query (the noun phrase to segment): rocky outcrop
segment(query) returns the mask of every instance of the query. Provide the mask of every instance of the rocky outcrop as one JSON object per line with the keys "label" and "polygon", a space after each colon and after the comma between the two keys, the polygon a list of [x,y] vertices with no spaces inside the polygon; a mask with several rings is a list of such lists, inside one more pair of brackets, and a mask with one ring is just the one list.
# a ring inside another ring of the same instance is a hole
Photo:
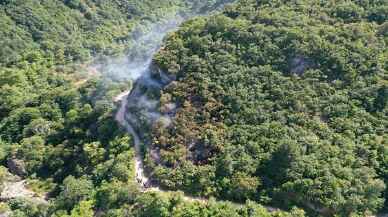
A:
{"label": "rocky outcrop", "polygon": [[24,180],[18,180],[20,181],[10,182],[5,182],[3,185],[3,189],[0,195],[0,201],[8,201],[13,199],[22,198],[27,199],[33,202],[44,204],[48,203],[46,199],[45,198],[40,196],[36,193],[30,190],[26,187],[26,181]]}
{"label": "rocky outcrop", "polygon": [[12,215],[13,214],[9,211],[5,211],[7,212],[0,213],[0,217],[8,217]]}
{"label": "rocky outcrop", "polygon": [[27,188],[27,181],[22,179],[21,177],[10,173],[7,170],[7,173],[4,178],[3,183],[1,183],[0,201],[4,202],[11,201],[9,200],[20,198],[28,200],[35,203],[47,204],[48,202],[45,197],[46,196],[42,196],[31,190]]}
{"label": "rocky outcrop", "polygon": [[4,186],[4,188],[2,192],[1,191],[0,200],[3,201],[7,201],[13,199],[24,197],[34,197],[35,195],[35,193],[29,190],[25,187],[26,183],[25,181],[21,180],[13,182],[7,182],[3,184]]}
{"label": "rocky outcrop", "polygon": [[21,160],[14,158],[9,158],[7,162],[7,166],[11,173],[19,176],[23,177],[27,175],[27,171],[26,171],[24,162]]}

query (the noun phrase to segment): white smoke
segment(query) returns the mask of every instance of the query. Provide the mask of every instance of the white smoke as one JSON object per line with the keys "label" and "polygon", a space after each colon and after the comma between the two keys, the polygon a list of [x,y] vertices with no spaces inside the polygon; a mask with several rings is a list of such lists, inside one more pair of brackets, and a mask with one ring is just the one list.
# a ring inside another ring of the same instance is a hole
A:
{"label": "white smoke", "polygon": [[122,57],[109,58],[105,57],[94,63],[91,67],[96,69],[101,74],[103,78],[115,81],[129,81],[127,80],[135,81],[145,74],[150,64],[151,64],[153,55],[160,47],[164,38],[168,32],[172,31],[178,27],[184,20],[184,18],[178,15],[177,15],[172,18],[167,19],[154,23],[146,25],[146,27],[138,27],[132,34],[132,45],[127,54]]}
{"label": "white smoke", "polygon": [[[138,182],[144,186],[149,185],[149,178],[144,175],[140,143],[140,138],[144,144],[150,144],[151,139],[149,134],[154,124],[166,128],[172,125],[172,118],[177,109],[176,103],[170,103],[160,108],[160,91],[174,79],[158,69],[150,69],[154,53],[160,48],[164,38],[169,32],[174,30],[186,19],[181,16],[177,15],[175,17],[149,25],[149,28],[135,30],[133,36],[133,45],[125,58],[114,58],[108,59],[104,62],[100,62],[94,66],[102,73],[103,77],[115,81],[126,81],[131,80],[134,84],[132,89],[125,100],[121,99],[127,95],[116,96],[116,100],[122,100],[122,105],[116,115],[116,119],[123,124],[134,138],[136,154],[136,162],[135,169]],[[157,163],[160,158],[159,151],[150,146],[149,152]],[[224,0],[228,2],[233,0]],[[192,15],[199,12],[193,12]]]}
{"label": "white smoke", "polygon": [[[134,126],[135,130],[142,131],[146,125],[151,125],[158,122],[163,127],[167,127],[171,125],[171,118],[176,111],[176,105],[172,103],[168,105],[164,105],[163,112],[161,112],[159,100],[160,90],[172,80],[168,75],[156,69],[151,72],[150,66],[151,66],[154,53],[161,47],[164,38],[169,32],[173,31],[185,20],[191,17],[202,13],[200,8],[204,8],[202,3],[197,6],[193,6],[192,11],[183,16],[176,14],[151,24],[144,20],[145,24],[134,30],[132,34],[132,45],[125,57],[115,58],[106,58],[102,61],[98,62],[93,66],[101,73],[103,78],[113,81],[131,81],[135,84],[128,97],[126,120]],[[218,7],[222,4],[233,0],[221,0],[212,4]]]}

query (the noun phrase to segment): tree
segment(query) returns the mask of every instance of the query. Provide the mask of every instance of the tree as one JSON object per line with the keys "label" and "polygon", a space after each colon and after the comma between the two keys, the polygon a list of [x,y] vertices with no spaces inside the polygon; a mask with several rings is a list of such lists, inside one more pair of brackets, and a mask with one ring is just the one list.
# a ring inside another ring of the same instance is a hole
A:
{"label": "tree", "polygon": [[38,171],[39,169],[43,164],[46,157],[46,149],[45,142],[43,138],[39,136],[35,136],[27,138],[26,138],[21,141],[20,148],[18,148],[15,154],[15,158],[22,159],[26,166],[26,169],[29,174],[31,174]]}
{"label": "tree", "polygon": [[98,163],[103,161],[105,157],[105,149],[102,147],[101,146],[100,142],[94,142],[92,143],[84,144],[83,149],[89,162],[90,162],[90,165],[97,165]]}
{"label": "tree", "polygon": [[[56,205],[57,207],[62,209],[69,210],[73,209],[74,206],[82,201],[89,199],[91,195],[93,189],[93,185],[91,181],[85,178],[76,179],[76,178],[72,176],[68,176],[63,182],[63,184],[61,187],[61,191],[59,195],[56,199]],[[86,202],[83,204],[87,207],[91,205],[91,202]]]}
{"label": "tree", "polygon": [[115,179],[110,182],[103,181],[101,185],[97,190],[96,195],[96,206],[105,210],[113,209],[115,208],[119,208],[125,204],[132,204],[135,200],[139,193],[136,184],[131,182],[129,183],[121,182]]}
{"label": "tree", "polygon": [[71,215],[68,217],[92,217],[94,216],[93,205],[93,201],[82,201],[71,211]]}

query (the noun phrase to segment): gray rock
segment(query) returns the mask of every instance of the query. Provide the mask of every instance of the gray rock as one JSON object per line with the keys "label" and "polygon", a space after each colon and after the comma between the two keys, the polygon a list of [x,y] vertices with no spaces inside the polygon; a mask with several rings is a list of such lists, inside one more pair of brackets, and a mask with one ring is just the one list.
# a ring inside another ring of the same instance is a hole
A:
{"label": "gray rock", "polygon": [[19,176],[23,177],[27,175],[27,171],[26,171],[24,162],[21,160],[14,158],[9,158],[7,162],[7,166],[11,173]]}
{"label": "gray rock", "polygon": [[0,195],[0,201],[8,201],[14,199],[21,198],[26,199],[32,202],[40,204],[47,204],[48,202],[45,196],[41,196],[36,193],[33,191],[27,188],[27,185],[26,180],[19,180],[21,181],[9,182],[5,182],[3,185],[4,189],[2,191]]}
{"label": "gray rock", "polygon": [[291,59],[290,64],[290,72],[294,74],[301,75],[308,69],[314,66],[311,60],[303,56],[300,56],[300,55]]}
{"label": "gray rock", "polygon": [[7,212],[0,213],[0,217],[7,217],[11,216],[12,213],[9,211],[5,211]]}

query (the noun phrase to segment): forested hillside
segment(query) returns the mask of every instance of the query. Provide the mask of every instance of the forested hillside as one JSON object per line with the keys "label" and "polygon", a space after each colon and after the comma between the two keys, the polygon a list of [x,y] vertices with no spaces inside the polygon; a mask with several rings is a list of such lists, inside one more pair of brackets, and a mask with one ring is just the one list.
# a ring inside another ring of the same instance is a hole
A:
{"label": "forested hillside", "polygon": [[[234,0],[0,0],[0,215],[20,217],[117,217],[239,217],[304,217],[306,211],[308,216],[367,216],[388,210],[388,2],[384,0],[331,1],[309,0],[239,0],[216,14],[207,14]],[[172,121],[168,124],[148,122],[140,114],[137,118],[153,126],[137,126],[144,144],[146,171],[154,185],[163,190],[143,192],[136,178],[134,140],[114,119],[120,103],[113,100],[119,93],[132,89],[132,82],[109,79],[90,66],[103,59],[128,58],[134,53],[150,53],[147,43],[153,41],[152,27],[163,28],[164,22],[183,20],[194,15],[204,15],[185,22],[177,32],[170,33],[163,46],[154,58],[151,70],[165,72],[175,80],[162,89],[140,89],[141,95],[161,109],[155,113]],[[4,199],[3,190],[18,180],[35,196]],[[142,43],[137,39],[145,35],[151,37]]]}
{"label": "forested hillside", "polygon": [[28,60],[29,56],[38,53],[56,64],[62,64],[74,61],[84,61],[97,54],[113,55],[118,54],[130,47],[136,33],[135,28],[146,28],[146,24],[171,16],[177,13],[183,15],[191,13],[205,12],[215,8],[221,1],[197,0],[193,1],[179,0],[147,0],[143,1],[129,0],[122,1],[82,0],[2,0],[0,4],[0,35],[1,39],[0,66],[10,66],[24,60]]}
{"label": "forested hillside", "polygon": [[330,216],[368,215],[387,209],[387,201],[388,164],[388,2],[383,0],[356,1],[282,0],[272,1],[240,0],[237,4],[227,7],[222,14],[204,18],[198,18],[185,23],[176,33],[170,35],[164,46],[155,57],[155,63],[177,79],[164,89],[160,100],[162,111],[171,104],[177,104],[177,109],[173,113],[173,124],[166,128],[158,126],[154,127],[152,150],[159,153],[156,161],[153,155],[149,154],[148,165],[156,181],[167,189],[180,189],[195,195],[210,196],[242,202],[248,199],[287,208],[296,205],[312,212]]}
{"label": "forested hillside", "polygon": [[[0,162],[0,192],[11,187],[15,178],[11,177],[8,170],[24,180],[29,191],[36,194],[33,198],[24,197],[5,199],[1,194],[0,211],[1,216],[32,217],[54,216],[58,217],[127,216],[186,216],[186,212],[193,216],[293,216],[303,216],[303,212],[296,209],[290,213],[278,212],[270,215],[262,206],[252,202],[245,207],[213,201],[206,203],[184,201],[179,193],[169,195],[153,193],[141,193],[134,177],[134,155],[132,138],[118,126],[114,118],[117,106],[113,102],[113,97],[123,90],[130,89],[131,84],[126,82],[116,83],[109,82],[95,75],[96,72],[86,72],[85,64],[100,56],[115,56],[126,55],[132,48],[139,34],[147,32],[150,24],[179,15],[183,17],[198,14],[206,13],[229,1],[146,0],[142,1],[132,0],[119,1],[111,0],[97,1],[89,0],[0,0]],[[80,76],[81,72],[88,76]]]}

